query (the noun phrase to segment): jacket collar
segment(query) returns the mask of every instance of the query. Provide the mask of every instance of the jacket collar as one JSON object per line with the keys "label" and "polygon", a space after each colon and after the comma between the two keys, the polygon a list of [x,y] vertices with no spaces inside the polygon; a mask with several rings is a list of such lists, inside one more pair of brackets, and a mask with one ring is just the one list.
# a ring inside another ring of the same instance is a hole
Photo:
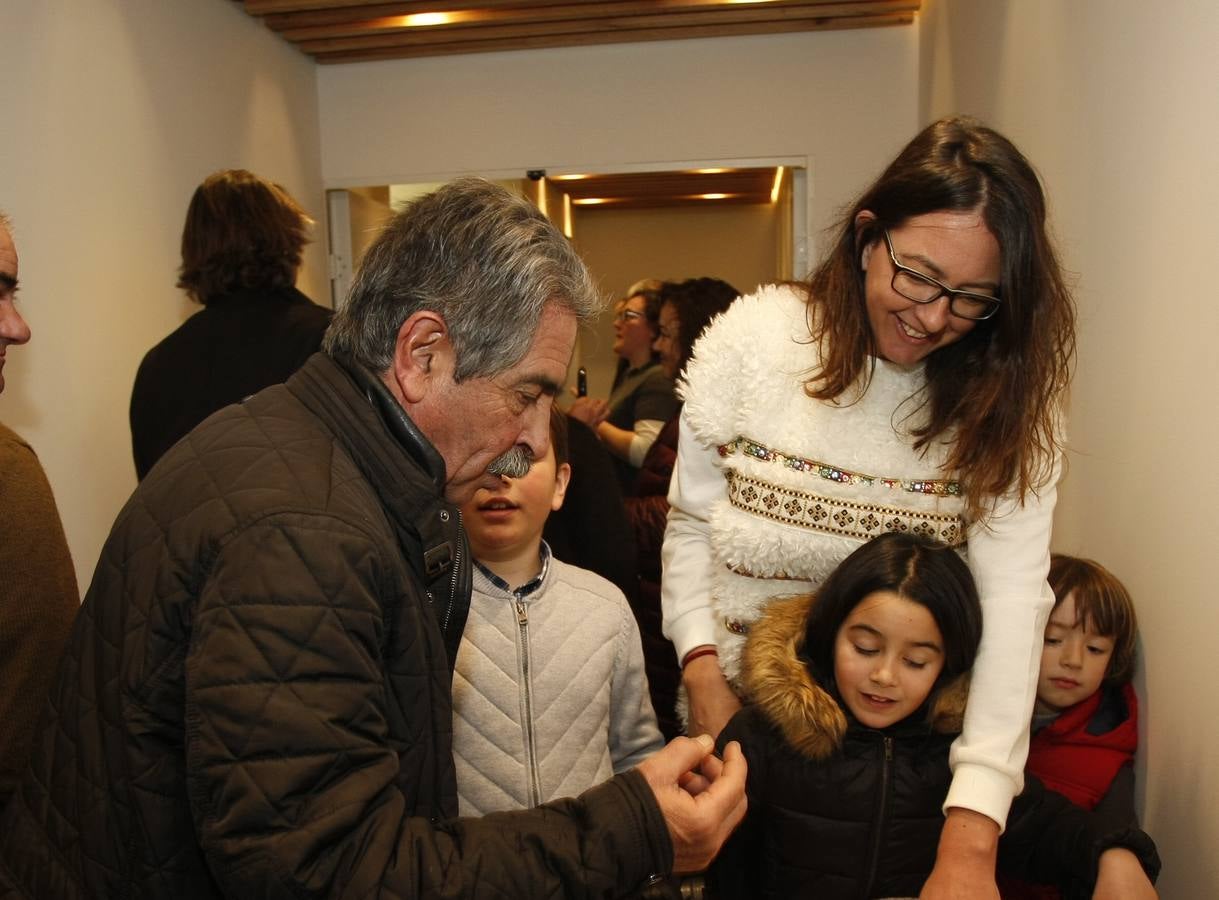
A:
{"label": "jacket collar", "polygon": [[444,499],[445,465],[441,456],[375,374],[354,363],[317,353],[285,385],[328,427],[373,489],[396,532],[403,553],[425,587],[444,637],[451,672],[469,608],[470,594],[470,556],[458,509]]}
{"label": "jacket collar", "polygon": [[[751,626],[742,661],[742,681],[747,697],[780,732],[787,744],[798,753],[815,760],[827,758],[841,747],[850,724],[855,724],[832,693],[815,680],[800,655],[804,640],[805,624],[815,602],[815,594],[772,601],[762,618]],[[918,724],[918,730],[925,732],[927,727],[941,733],[954,733],[960,730],[968,689],[968,678],[967,674],[938,689],[927,702],[927,722]]]}

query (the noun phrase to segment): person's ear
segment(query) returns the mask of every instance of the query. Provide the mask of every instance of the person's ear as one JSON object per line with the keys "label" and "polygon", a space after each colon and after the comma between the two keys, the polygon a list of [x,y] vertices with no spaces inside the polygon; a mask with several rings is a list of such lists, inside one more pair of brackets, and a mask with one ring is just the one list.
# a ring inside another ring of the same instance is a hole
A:
{"label": "person's ear", "polygon": [[552,497],[551,506],[552,511],[556,511],[560,509],[564,501],[567,488],[570,482],[571,472],[571,466],[567,463],[563,463],[556,467],[555,478],[555,486],[554,493]]}
{"label": "person's ear", "polygon": [[[877,217],[869,210],[860,210],[854,221],[856,244],[858,246],[868,226],[875,222]],[[860,248],[860,269],[866,273],[870,257],[878,242],[873,239]]]}
{"label": "person's ear", "polygon": [[423,310],[412,314],[401,324],[395,343],[394,356],[391,368],[391,378],[403,401],[410,404],[419,403],[435,385],[451,380],[454,369],[453,350],[446,323],[441,315],[429,310]]}

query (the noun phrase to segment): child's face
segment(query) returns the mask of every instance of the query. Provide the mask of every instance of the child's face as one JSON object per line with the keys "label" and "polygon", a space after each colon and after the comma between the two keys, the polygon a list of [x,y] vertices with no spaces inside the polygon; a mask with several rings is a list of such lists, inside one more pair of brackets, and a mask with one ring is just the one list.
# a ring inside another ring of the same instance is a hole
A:
{"label": "child's face", "polygon": [[510,558],[523,552],[535,552],[549,513],[561,507],[570,475],[570,465],[556,466],[552,442],[547,454],[532,465],[527,475],[521,478],[501,478],[494,488],[481,488],[462,507],[463,520],[474,555],[478,558],[492,561]]}
{"label": "child's face", "polygon": [[834,645],[834,674],[839,691],[848,708],[860,722],[871,728],[882,729],[898,722],[915,712],[924,703],[943,668],[944,660],[943,638],[934,618],[927,608],[890,591],[876,591],[860,601],[840,626]]}
{"label": "child's face", "polygon": [[1112,638],[1099,635],[1079,621],[1073,594],[1068,594],[1052,612],[1046,629],[1037,692],[1037,709],[1043,712],[1059,712],[1088,698],[1099,689],[1107,671],[1114,647]]}

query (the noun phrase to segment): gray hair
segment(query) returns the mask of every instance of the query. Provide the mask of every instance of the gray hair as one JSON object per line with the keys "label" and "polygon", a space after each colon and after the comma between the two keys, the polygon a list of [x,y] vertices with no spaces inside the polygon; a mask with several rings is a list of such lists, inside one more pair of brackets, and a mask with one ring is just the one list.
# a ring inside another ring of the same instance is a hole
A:
{"label": "gray hair", "polygon": [[410,203],[392,219],[367,252],[346,302],[328,329],[322,346],[331,355],[345,355],[379,374],[391,367],[397,336],[403,322],[416,311],[429,310],[441,315],[447,324],[456,359],[456,380],[495,375],[520,362],[531,344],[545,306],[552,301],[571,311],[582,324],[597,315],[602,304],[590,275],[568,240],[531,203],[481,178],[461,178]]}

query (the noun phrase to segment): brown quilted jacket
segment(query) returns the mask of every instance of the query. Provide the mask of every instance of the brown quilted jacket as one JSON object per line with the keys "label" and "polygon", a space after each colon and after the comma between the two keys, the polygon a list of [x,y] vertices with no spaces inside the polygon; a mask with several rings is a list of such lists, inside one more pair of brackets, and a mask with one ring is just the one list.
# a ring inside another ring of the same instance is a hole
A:
{"label": "brown quilted jacket", "polygon": [[211,416],[164,457],[139,487],[116,521],[70,639],[28,771],[0,822],[0,898],[198,898],[619,897],[672,864],[672,846],[652,795],[637,772],[622,776],[576,799],[480,820],[458,820],[451,751],[450,661],[468,609],[469,574],[456,512],[442,500],[443,462],[374,379],[317,354],[291,380]]}

